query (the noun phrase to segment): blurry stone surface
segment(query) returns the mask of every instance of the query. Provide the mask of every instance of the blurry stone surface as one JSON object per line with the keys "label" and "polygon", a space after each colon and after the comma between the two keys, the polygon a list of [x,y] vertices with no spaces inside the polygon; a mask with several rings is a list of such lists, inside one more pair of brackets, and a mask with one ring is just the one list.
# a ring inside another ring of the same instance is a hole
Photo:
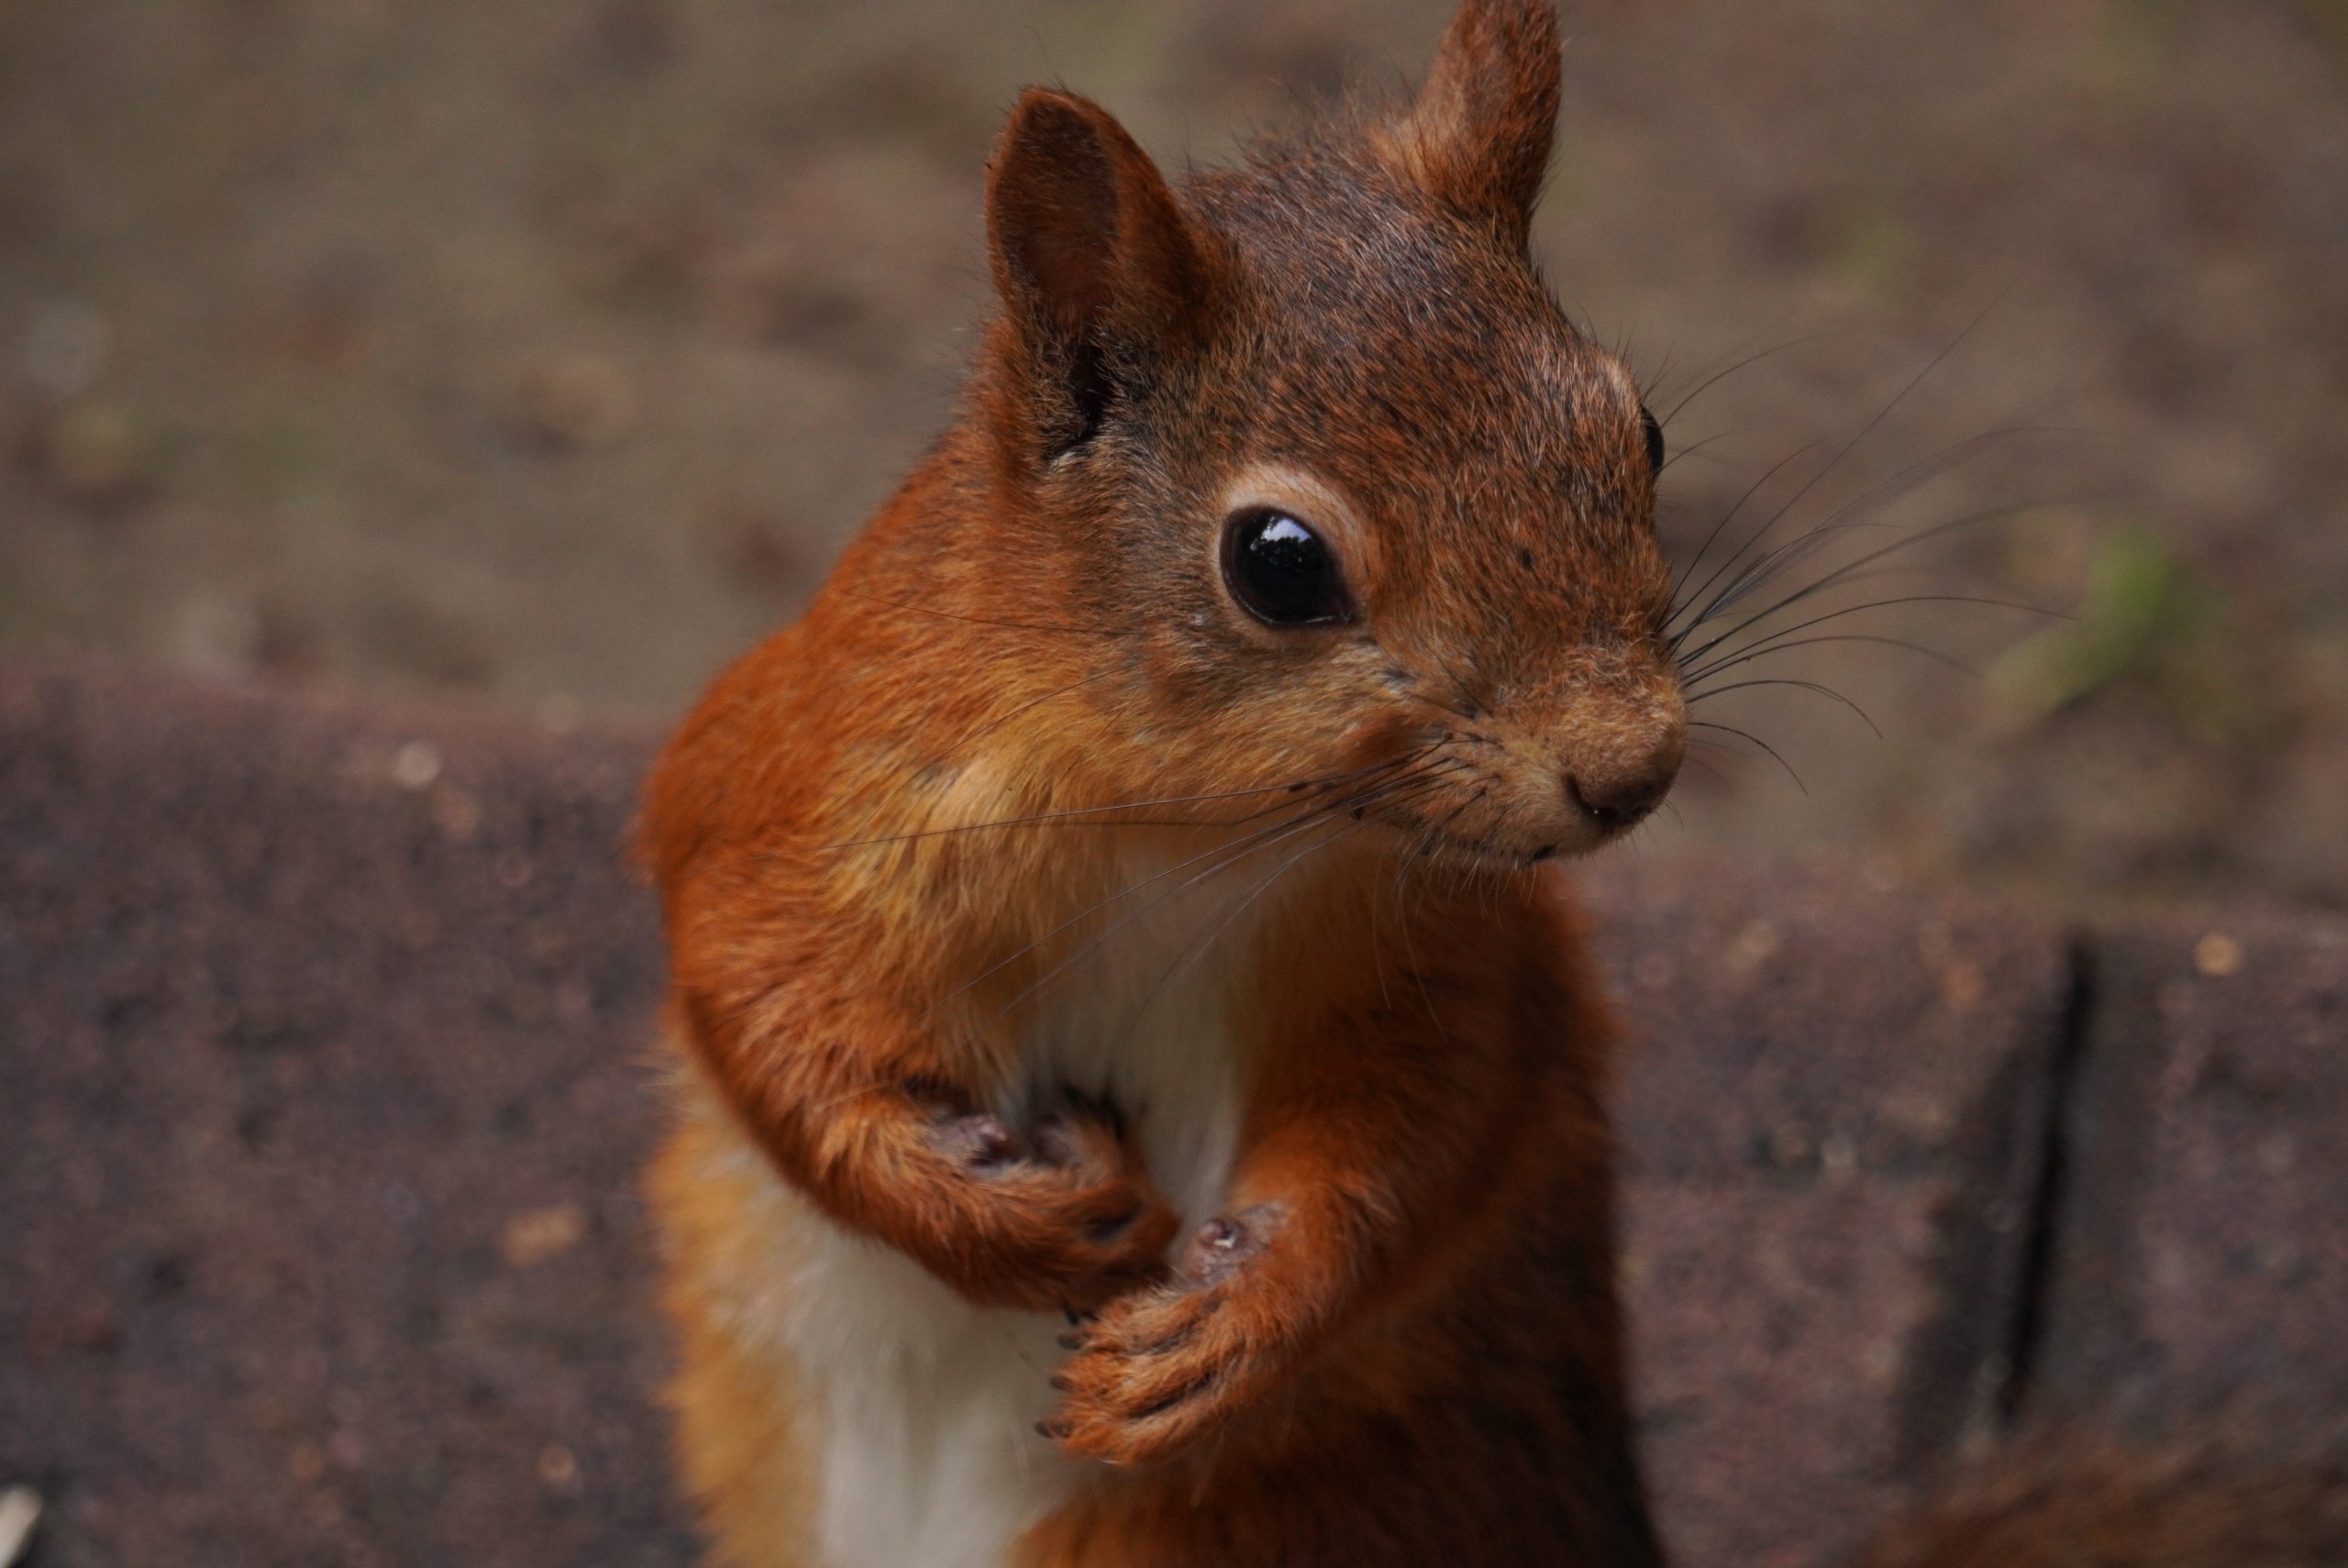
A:
{"label": "blurry stone surface", "polygon": [[1632,854],[1591,864],[1584,897],[1629,1030],[1621,1089],[1626,1209],[1625,1278],[1639,1403],[1661,1518],[1679,1562],[1795,1565],[1833,1561],[1899,1500],[1901,1481],[1936,1469],[1995,1416],[2018,1314],[2051,1085],[2073,977],[2068,947],[2058,929],[1976,897],[1912,887],[1851,862],[1728,870],[1712,860]]}
{"label": "blurry stone surface", "polygon": [[[559,703],[537,723],[464,706],[280,695],[114,674],[0,669],[0,1083],[8,1134],[0,1140],[0,1485],[28,1484],[44,1498],[37,1568],[272,1568],[278,1564],[686,1564],[691,1536],[670,1490],[657,1391],[665,1363],[636,1174],[657,1127],[659,952],[654,909],[622,851],[649,734],[599,728]],[[1684,1560],[1809,1568],[1864,1533],[2018,1394],[2025,1409],[2126,1384],[2154,1408],[2277,1379],[2340,1405],[2348,1372],[2333,1327],[2343,1318],[2342,943],[2336,927],[2236,920],[2145,927],[2093,943],[2088,990],[2074,997],[2073,939],[2011,908],[1837,862],[1740,868],[1633,849],[1576,878],[1631,1036],[1620,1088],[1635,1386],[1664,1526]],[[2051,1290],[2024,1299],[2044,1150],[2066,1172]],[[2065,1137],[2049,1142],[2048,1109],[2080,1016],[2088,1037]]]}
{"label": "blurry stone surface", "polygon": [[2213,1408],[2238,1408],[2269,1424],[2323,1426],[2348,1406],[2348,922],[2237,914],[2220,919],[2182,917],[2112,935],[2099,945],[2093,980],[2095,1009],[2067,1128],[2066,1197],[2034,1394],[2052,1415],[2114,1402],[2147,1422],[2183,1423]]}
{"label": "blurry stone surface", "polygon": [[666,1483],[665,1433],[650,1401],[663,1356],[646,1287],[650,1255],[635,1184],[655,1100],[648,1024],[660,974],[652,908],[618,856],[642,746],[553,739],[507,721],[253,699],[194,686],[0,674],[0,1209],[8,1239],[0,1308],[0,1480],[29,1480],[49,1501],[37,1561],[44,1568],[344,1563],[682,1564],[690,1552]]}

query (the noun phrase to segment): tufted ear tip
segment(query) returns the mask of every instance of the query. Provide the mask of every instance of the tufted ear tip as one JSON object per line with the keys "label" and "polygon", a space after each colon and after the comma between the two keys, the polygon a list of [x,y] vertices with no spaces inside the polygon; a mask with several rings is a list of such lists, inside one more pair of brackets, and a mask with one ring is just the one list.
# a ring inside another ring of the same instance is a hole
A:
{"label": "tufted ear tip", "polygon": [[1525,238],[1551,153],[1561,96],[1562,48],[1554,0],[1465,0],[1441,39],[1426,84],[1389,144],[1407,172],[1440,199],[1469,217],[1493,223],[1520,244]]}

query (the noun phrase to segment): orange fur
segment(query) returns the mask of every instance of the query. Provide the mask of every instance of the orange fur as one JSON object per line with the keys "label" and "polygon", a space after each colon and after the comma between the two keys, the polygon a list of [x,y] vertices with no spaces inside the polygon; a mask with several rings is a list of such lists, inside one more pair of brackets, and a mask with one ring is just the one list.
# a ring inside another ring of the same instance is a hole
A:
{"label": "orange fur", "polygon": [[694,1259],[694,1267],[678,1269],[662,1303],[679,1336],[681,1370],[670,1393],[681,1424],[686,1487],[708,1512],[714,1537],[720,1542],[758,1543],[746,1551],[722,1546],[719,1561],[739,1568],[799,1568],[811,1562],[807,1524],[814,1501],[796,1429],[812,1415],[776,1362],[752,1365],[735,1353],[714,1303],[690,1284],[719,1267],[757,1273],[771,1266],[746,1217],[758,1208],[758,1193],[738,1173],[725,1169],[725,1141],[705,1118],[682,1121],[657,1163],[648,1185],[675,1256]]}
{"label": "orange fur", "polygon": [[[1612,1284],[1606,1021],[1546,858],[1590,848],[1650,804],[1678,766],[1684,728],[1639,398],[1623,368],[1566,322],[1523,248],[1557,98],[1555,19],[1539,0],[1468,0],[1419,105],[1402,117],[1339,125],[1172,187],[1103,110],[1058,92],[1024,97],[991,171],[988,208],[1001,305],[961,422],[852,546],[806,615],[723,676],[677,734],[649,784],[642,838],[667,909],[684,1112],[652,1191],[670,1241],[684,1470],[727,1563],[858,1563],[925,1529],[940,1560],[1050,1564],[1652,1563],[1656,1552],[1628,1448]],[[920,1511],[989,1500],[954,1454],[883,1452],[895,1393],[977,1421],[996,1377],[1016,1402],[1017,1357],[951,1362],[1034,1331],[1038,1312],[1068,1313],[1065,1350],[1017,1454],[973,1456],[1036,1492],[999,1541]],[[1305,517],[1334,550],[1355,614],[1342,624],[1264,624],[1224,588],[1224,519],[1252,505]],[[1140,1091],[1121,1050],[1181,1054],[1150,1010],[1174,1009],[1224,1043],[1235,1107],[1228,1147],[1195,1139],[1206,1199],[1164,1189],[1145,1149],[1180,1141],[1162,1090]],[[808,1324],[825,1310],[892,1318],[903,1298],[928,1302],[865,1367]],[[925,1273],[845,1307],[831,1271],[888,1270],[896,1255]],[[902,1464],[936,1482],[936,1499],[875,1496],[855,1478]],[[1143,932],[1165,944],[1137,979],[1118,953]]]}

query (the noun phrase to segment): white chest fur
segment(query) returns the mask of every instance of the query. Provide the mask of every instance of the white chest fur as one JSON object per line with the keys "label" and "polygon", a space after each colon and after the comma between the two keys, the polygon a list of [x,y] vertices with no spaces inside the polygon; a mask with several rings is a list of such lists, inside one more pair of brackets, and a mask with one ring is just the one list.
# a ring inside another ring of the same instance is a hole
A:
{"label": "white chest fur", "polygon": [[[1033,1428],[1053,1403],[1047,1379],[1062,1355],[1054,1342],[1066,1324],[1055,1317],[972,1307],[903,1254],[842,1230],[778,1187],[796,1241],[796,1278],[778,1328],[815,1417],[806,1448],[821,1470],[819,1540],[824,1568],[994,1568],[1018,1533],[1069,1496],[1076,1473]],[[1164,918],[1140,918],[1114,933],[1039,994],[1045,1004],[1025,1042],[1028,1075],[1002,1110],[1015,1123],[1058,1085],[1111,1096],[1135,1126],[1153,1177],[1184,1215],[1184,1233],[1221,1208],[1237,1132],[1239,1064],[1225,983],[1232,955],[1246,952],[1248,933],[1233,926],[1207,944],[1208,922],[1225,918],[1215,899],[1175,898]]]}

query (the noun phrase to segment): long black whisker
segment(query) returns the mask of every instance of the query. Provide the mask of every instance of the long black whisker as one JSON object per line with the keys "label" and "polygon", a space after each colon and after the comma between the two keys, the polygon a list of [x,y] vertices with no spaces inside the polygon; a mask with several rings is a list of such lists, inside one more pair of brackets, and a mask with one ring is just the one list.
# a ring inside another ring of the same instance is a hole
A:
{"label": "long black whisker", "polygon": [[1739,429],[1716,433],[1672,451],[1657,471],[1657,477],[1668,472],[1672,466],[1681,460],[1700,455],[1708,447],[1748,433],[1744,430]]}
{"label": "long black whisker", "polygon": [[[2022,602],[2003,600],[1986,596],[1950,594],[1916,594],[1874,600],[1859,604],[1842,607],[1771,633],[1722,657],[1742,657],[1764,650],[1777,639],[1850,615],[1877,609],[1920,603],[1961,603],[2021,611],[2057,619],[2072,619],[2068,615]],[[1700,664],[1682,678],[1691,685],[1718,671],[1717,664]],[[1719,645],[1716,640],[1695,657],[1700,660],[1704,651]],[[1722,642],[1733,634],[1723,634]]]}
{"label": "long black whisker", "polygon": [[1756,687],[1783,686],[1815,693],[1839,702],[1857,715],[1879,739],[1884,738],[1882,730],[1864,709],[1844,694],[1818,682],[1792,678],[1758,678],[1707,690],[1687,699],[1689,707],[1706,699]]}
{"label": "long black whisker", "polygon": [[1204,955],[1246,910],[1305,858],[1331,846],[1361,829],[1365,824],[1358,820],[1340,823],[1334,834],[1311,843],[1255,884],[1234,905],[1227,908],[1200,940],[1187,946],[1145,996],[1127,1029],[1128,1037],[1136,1030],[1151,1006],[1180,971]]}
{"label": "long black whisker", "polygon": [[1890,646],[1919,654],[1958,672],[1977,679],[1981,673],[1978,668],[1937,648],[1911,641],[1878,635],[1844,633],[1801,638],[1749,652],[1739,652],[1708,668],[1707,675],[1716,675],[1756,658],[1789,652],[1801,647],[1837,643],[1865,643]]}
{"label": "long black whisker", "polygon": [[1886,522],[1845,523],[1805,533],[1756,557],[1693,619],[1676,635],[1679,642],[1713,621],[1715,617],[1761,583],[1783,574],[1784,569],[1815,554],[1829,541],[1824,536],[1851,532],[1896,530],[1897,525]]}
{"label": "long black whisker", "polygon": [[1005,712],[957,739],[950,749],[958,756],[974,743],[1008,723],[1044,703],[1121,673],[1120,669],[1113,667],[1095,672],[1071,683],[1044,693]]}
{"label": "long black whisker", "polygon": [[[1282,835],[1297,824],[1350,806],[1351,798],[1335,801],[1311,802],[1292,816],[1256,829],[1237,840],[1217,844],[1159,870],[1076,912],[946,995],[941,1002],[964,994],[1067,930],[1157,883],[1205,862],[1224,856],[1242,857]],[[1389,770],[1404,771],[1426,755],[1423,747],[1383,765]],[[1155,900],[1141,911],[1157,906]]]}
{"label": "long black whisker", "polygon": [[1826,477],[1895,412],[1917,388],[1961,346],[1997,306],[1995,299],[1977,313],[1958,334],[1911,378],[1889,401],[1839,448],[1833,458],[1780,507],[1778,515],[1781,516]]}
{"label": "long black whisker", "polygon": [[1847,561],[1708,641],[1681,662],[1700,658],[1748,628],[1822,591],[1859,579],[1859,574],[1874,563],[1922,545],[1948,533],[2052,504],[2066,502],[2029,502],[1986,509],[1946,520]]}
{"label": "long black whisker", "polygon": [[1666,428],[1700,397],[1716,384],[1741,370],[1774,356],[1814,341],[1819,335],[1814,332],[1744,356],[1708,377],[1675,403],[1669,411],[1660,417],[1659,423]]}
{"label": "long black whisker", "polygon": [[1840,466],[1843,461],[1894,413],[1926,378],[1953,354],[1996,306],[1996,301],[1984,307],[1952,341],[1937,352],[1911,380],[1785,502],[1747,544],[1765,536],[1777,523]]}
{"label": "long black whisker", "polygon": [[[1250,842],[1232,846],[1213,864],[1126,913],[1091,935],[1008,1001],[993,1016],[998,1018],[1012,1011],[1097,948],[1111,936],[1191,888],[1319,822],[1407,785],[1433,787],[1433,777],[1406,778],[1386,780],[1349,798],[1316,805],[1294,817],[1249,835]],[[1033,949],[1032,943],[1015,958]]]}
{"label": "long black whisker", "polygon": [[1816,441],[1805,443],[1785,455],[1756,479],[1719,521],[1682,572],[1682,589],[1675,595],[1667,625],[1685,612],[1761,536],[1757,534],[1717,565],[1701,584],[1689,591],[1685,586],[1720,536],[1747,503],[1785,468],[1817,447]]}
{"label": "long black whisker", "polygon": [[1683,759],[1686,764],[1700,768],[1733,794],[1733,788],[1726,774],[1708,760],[1696,755],[1691,750]]}
{"label": "long black whisker", "polygon": [[1432,839],[1446,836],[1451,823],[1471,808],[1489,796],[1489,788],[1480,789],[1474,794],[1459,803],[1454,810],[1438,822],[1430,825],[1432,831],[1429,840],[1423,840],[1421,848],[1414,853],[1424,854]]}
{"label": "long black whisker", "polygon": [[1700,624],[1820,550],[1831,538],[1844,533],[1893,526],[1886,523],[1851,523],[1846,520],[1870,508],[1888,505],[1921,490],[1971,459],[1979,448],[1999,439],[2056,433],[2047,427],[2010,427],[1983,433],[1956,443],[1916,463],[1835,507],[1796,537],[1765,553],[1735,576],[1691,625]]}
{"label": "long black whisker", "polygon": [[[1308,812],[1253,837],[1255,842],[1240,846],[1090,937],[1017,995],[993,1016],[999,1017],[1020,1005],[1107,941],[1114,933],[1175,898],[1231,869],[1254,856],[1330,821],[1340,811],[1351,808],[1357,816],[1362,808],[1348,801]],[[1436,788],[1440,778],[1423,777],[1413,779],[1396,780],[1363,794],[1362,799],[1398,799],[1412,791]]]}
{"label": "long black whisker", "polygon": [[[1352,799],[1310,806],[1294,817],[1251,833],[1234,844],[1219,845],[1181,864],[1187,866],[1217,856],[1218,861],[1095,934],[989,1017],[988,1024],[1005,1016],[1123,927],[1191,887],[1298,832],[1329,820],[1334,812],[1351,806]],[[1080,913],[924,1009],[924,1018],[934,1014],[993,974],[1034,950],[1054,933],[1183,867],[1177,866],[1146,879]],[[833,1098],[825,1106],[839,1104],[891,1087],[888,1079],[877,1079]],[[1372,798],[1411,780],[1390,778],[1359,793]],[[1425,755],[1424,748],[1379,766],[1401,769]],[[1415,781],[1429,788],[1440,779],[1430,768]]]}
{"label": "long black whisker", "polygon": [[[1676,340],[1667,344],[1662,359],[1656,370],[1651,384],[1637,386],[1638,394],[1643,403],[1669,380],[1677,347]],[[1633,337],[1628,333],[1613,351],[1616,358],[1626,365],[1634,362]]]}
{"label": "long black whisker", "polygon": [[1407,971],[1419,993],[1429,1021],[1434,1029],[1438,1039],[1446,1048],[1449,1044],[1448,1034],[1434,1006],[1422,963],[1417,954],[1410,911],[1404,907],[1403,901],[1412,867],[1416,863],[1430,835],[1423,832],[1417,845],[1397,861],[1393,889],[1398,924],[1401,932]]}
{"label": "long black whisker", "polygon": [[[1394,764],[1389,761],[1316,778],[1286,781],[1235,790],[1159,798],[1058,811],[1014,818],[961,824],[816,846],[820,853],[880,845],[957,834],[1014,827],[1049,824],[1124,812],[1189,804],[1207,803],[1271,794],[1282,794],[1331,787],[1375,773]],[[1279,809],[1279,801],[1260,812],[1230,819],[1198,819],[1149,825],[1240,825]]]}
{"label": "long black whisker", "polygon": [[1696,720],[1689,720],[1689,727],[1719,730],[1739,736],[1758,747],[1778,764],[1795,783],[1799,790],[1806,797],[1810,794],[1799,775],[1775,748],[1746,731],[1715,722]]}

